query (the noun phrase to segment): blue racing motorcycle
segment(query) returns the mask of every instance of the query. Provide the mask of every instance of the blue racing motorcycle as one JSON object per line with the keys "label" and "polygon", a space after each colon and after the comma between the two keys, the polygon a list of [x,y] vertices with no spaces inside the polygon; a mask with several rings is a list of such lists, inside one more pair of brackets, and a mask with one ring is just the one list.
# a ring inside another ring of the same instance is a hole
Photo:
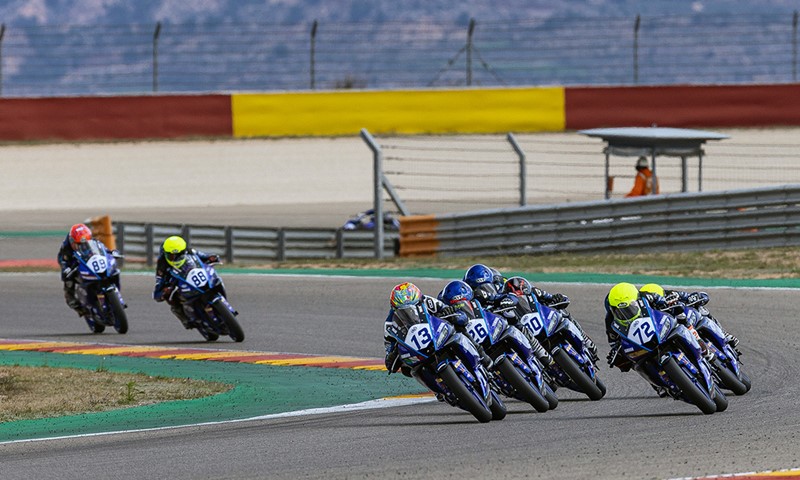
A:
{"label": "blue racing motorcycle", "polygon": [[509,326],[507,320],[484,309],[476,302],[469,302],[460,309],[470,317],[465,329],[476,345],[481,345],[486,353],[493,361],[491,369],[494,374],[491,378],[492,384],[505,395],[528,403],[541,413],[554,408],[559,404],[557,398],[545,380],[542,372],[543,368],[534,355],[530,342],[520,330]]}
{"label": "blue racing motorcycle", "polygon": [[395,310],[395,316],[398,326],[387,325],[385,334],[391,336],[398,344],[399,354],[398,359],[410,368],[413,376],[434,378],[448,403],[471,413],[479,422],[483,423],[504,418],[506,414],[506,407],[495,392],[491,389],[488,373],[481,363],[479,354],[472,342],[462,334],[456,331],[453,325],[429,313],[423,301],[420,305],[404,307]]}
{"label": "blue racing motorcycle", "polygon": [[690,329],[681,324],[672,316],[652,308],[646,301],[642,300],[644,304],[643,315],[626,323],[615,318],[612,328],[620,337],[620,348],[616,354],[623,354],[634,363],[634,368],[655,385],[664,387],[670,396],[696,406],[705,414],[724,411],[728,405],[727,399],[718,387],[711,367],[702,354],[702,348]]}
{"label": "blue racing motorcycle", "polygon": [[73,254],[78,263],[78,267],[67,273],[66,277],[76,281],[75,297],[87,313],[84,318],[93,333],[102,333],[107,326],[113,326],[118,333],[125,334],[128,330],[128,322],[125,310],[127,306],[122,298],[120,291],[120,273],[114,253],[110,252],[99,242],[93,239],[81,244]]}
{"label": "blue racing motorcycle", "polygon": [[520,301],[517,307],[519,311],[517,327],[532,339],[536,339],[550,354],[556,363],[546,370],[556,384],[587,395],[592,400],[599,400],[606,394],[606,387],[597,375],[598,370],[585,344],[582,333],[565,312],[547,306],[538,301],[535,295],[516,296]]}
{"label": "blue racing motorcycle", "polygon": [[743,370],[738,351],[730,344],[718,322],[711,316],[709,311],[703,306],[696,308],[689,306],[684,306],[684,312],[687,318],[687,322],[704,342],[713,355],[712,365],[714,374],[720,386],[731,391],[736,395],[743,395],[751,389],[751,381],[748,375]]}
{"label": "blue racing motorcycle", "polygon": [[196,254],[186,253],[186,260],[179,268],[169,267],[170,274],[177,282],[177,288],[172,290],[169,298],[178,295],[190,322],[190,328],[196,328],[207,341],[216,341],[220,335],[228,335],[236,342],[242,342],[244,338],[244,333],[236,318],[238,313],[228,302],[223,282],[211,264],[205,264]]}

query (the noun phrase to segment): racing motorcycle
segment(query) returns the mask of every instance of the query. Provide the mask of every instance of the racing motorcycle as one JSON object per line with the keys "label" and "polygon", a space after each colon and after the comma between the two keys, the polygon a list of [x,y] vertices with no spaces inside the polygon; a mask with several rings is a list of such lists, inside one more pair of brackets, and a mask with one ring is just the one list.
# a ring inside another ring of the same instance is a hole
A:
{"label": "racing motorcycle", "polygon": [[212,264],[206,264],[195,254],[187,253],[185,262],[178,268],[170,266],[168,270],[177,283],[177,287],[170,292],[170,301],[177,294],[190,321],[190,328],[196,328],[207,341],[215,341],[222,335],[228,335],[236,342],[242,342],[244,338],[244,333],[236,318],[238,313],[228,302],[223,282],[216,272]]}
{"label": "racing motorcycle", "polygon": [[529,341],[518,329],[509,326],[506,319],[484,309],[477,303],[470,302],[461,308],[470,318],[465,329],[476,345],[481,345],[493,362],[490,368],[492,372],[491,383],[504,395],[529,403],[540,413],[557,407],[558,399],[545,380],[541,363],[536,359]]}
{"label": "racing motorcycle", "polygon": [[702,347],[690,329],[681,324],[672,316],[652,308],[645,300],[644,304],[643,315],[629,322],[625,322],[615,319],[611,327],[620,337],[620,347],[616,354],[623,354],[633,362],[637,371],[656,385],[664,387],[670,396],[696,406],[705,414],[724,411],[728,405],[727,399],[718,387],[711,367],[702,353]]}
{"label": "racing motorcycle", "polygon": [[99,242],[95,240],[90,240],[82,245],[73,254],[78,263],[76,268],[66,273],[65,277],[76,281],[75,297],[87,313],[84,318],[93,333],[102,333],[107,326],[112,326],[119,334],[125,334],[128,330],[128,322],[125,310],[127,307],[120,293],[120,272],[116,259],[119,255],[109,251]]}
{"label": "racing motorcycle", "polygon": [[686,318],[687,324],[691,326],[691,330],[697,334],[697,338],[702,339],[713,354],[712,366],[714,374],[720,386],[731,391],[736,395],[743,395],[751,389],[751,381],[748,375],[743,370],[738,351],[730,344],[718,322],[711,316],[709,311],[703,305],[696,308],[686,305],[683,309]]}
{"label": "racing motorcycle", "polygon": [[535,295],[517,295],[519,302],[517,306],[519,319],[516,326],[531,339],[539,342],[550,354],[555,362],[546,371],[556,384],[587,395],[590,400],[599,400],[606,394],[606,387],[597,375],[598,369],[584,341],[583,333],[565,313],[555,308],[551,308],[539,302]]}
{"label": "racing motorcycle", "polygon": [[478,351],[469,339],[457,331],[453,325],[429,313],[427,306],[422,301],[419,305],[400,308],[394,311],[398,326],[387,324],[385,334],[397,341],[399,352],[398,359],[411,369],[412,375],[419,376],[424,373],[433,377],[442,391],[447,402],[472,414],[479,422],[483,423],[504,418],[506,414],[506,407],[490,386],[489,375],[482,363]]}

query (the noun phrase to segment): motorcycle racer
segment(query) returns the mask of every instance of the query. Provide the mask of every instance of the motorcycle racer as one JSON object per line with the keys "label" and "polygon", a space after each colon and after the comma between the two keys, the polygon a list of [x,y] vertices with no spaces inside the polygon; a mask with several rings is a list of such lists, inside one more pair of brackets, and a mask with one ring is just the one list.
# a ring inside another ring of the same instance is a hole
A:
{"label": "motorcycle racer", "polygon": [[156,265],[155,280],[155,285],[152,298],[157,302],[167,301],[173,314],[178,318],[186,329],[192,328],[191,322],[182,302],[177,293],[173,294],[176,284],[168,267],[180,268],[185,263],[187,254],[197,255],[203,262],[212,263],[219,261],[219,255],[210,255],[201,251],[189,248],[185,240],[179,236],[170,236],[162,243]]}
{"label": "motorcycle racer", "polygon": [[[91,229],[86,225],[81,222],[72,226],[61,245],[58,253],[57,258],[61,271],[61,281],[64,283],[63,288],[65,300],[68,306],[75,311],[78,315],[84,317],[90,313],[81,305],[75,295],[76,282],[74,278],[75,273],[77,273],[78,261],[73,252],[88,248],[89,242],[94,241],[103,247],[103,249],[108,250],[100,240],[93,239]],[[115,250],[110,251],[116,258],[120,254]],[[120,289],[118,278],[115,278],[117,289]]]}

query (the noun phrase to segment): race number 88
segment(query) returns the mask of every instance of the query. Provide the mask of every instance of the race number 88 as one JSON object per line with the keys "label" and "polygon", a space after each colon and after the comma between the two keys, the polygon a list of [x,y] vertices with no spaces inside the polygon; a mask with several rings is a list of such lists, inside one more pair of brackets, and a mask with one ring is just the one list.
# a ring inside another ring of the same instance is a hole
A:
{"label": "race number 88", "polygon": [[206,284],[208,282],[208,278],[206,274],[203,270],[199,269],[193,269],[188,278],[194,285],[195,287],[199,287]]}

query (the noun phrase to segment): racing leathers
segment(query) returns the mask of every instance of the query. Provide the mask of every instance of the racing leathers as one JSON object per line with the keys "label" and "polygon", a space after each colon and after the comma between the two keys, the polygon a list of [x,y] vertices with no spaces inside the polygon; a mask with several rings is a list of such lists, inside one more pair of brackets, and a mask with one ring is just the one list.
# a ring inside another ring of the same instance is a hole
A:
{"label": "racing leathers", "polygon": [[[75,276],[78,272],[79,262],[71,245],[69,233],[65,238],[60,247],[57,258],[61,271],[61,278],[65,300],[68,306],[81,316],[85,316],[90,313],[81,305],[75,294],[76,282]],[[100,240],[93,239],[89,241],[95,242],[105,250],[108,250]],[[118,276],[114,280],[118,289],[120,288]],[[120,254],[115,250],[110,251],[116,258]]]}

